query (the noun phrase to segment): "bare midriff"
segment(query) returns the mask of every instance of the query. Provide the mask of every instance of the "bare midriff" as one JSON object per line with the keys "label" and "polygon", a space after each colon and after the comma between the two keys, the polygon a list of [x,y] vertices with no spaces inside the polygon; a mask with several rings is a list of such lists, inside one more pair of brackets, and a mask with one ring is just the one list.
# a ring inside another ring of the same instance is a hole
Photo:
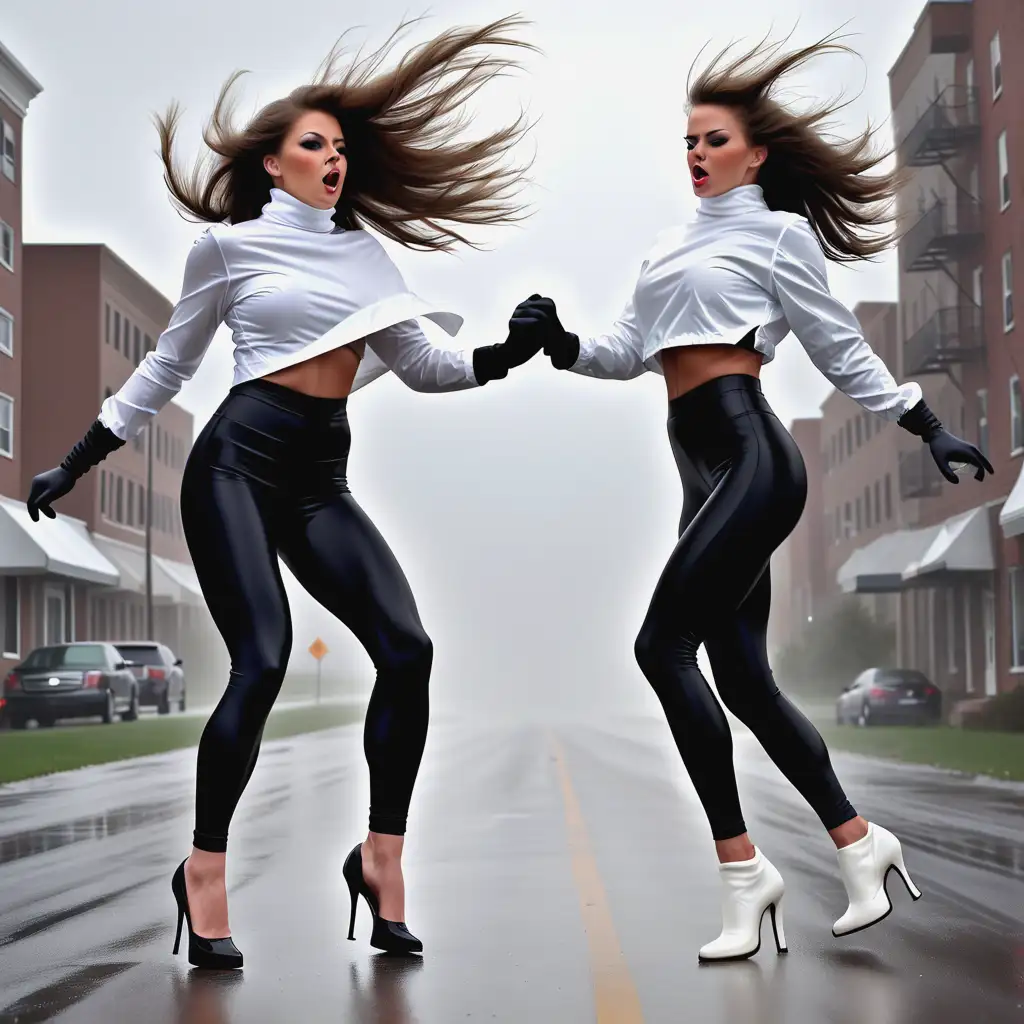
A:
{"label": "bare midriff", "polygon": [[365,349],[365,341],[358,342],[334,349],[266,376],[265,379],[312,397],[341,398],[348,396]]}
{"label": "bare midriff", "polygon": [[745,374],[759,378],[763,357],[761,353],[727,344],[706,344],[691,346],[665,348],[659,354],[670,400],[678,397],[711,379],[732,374]]}

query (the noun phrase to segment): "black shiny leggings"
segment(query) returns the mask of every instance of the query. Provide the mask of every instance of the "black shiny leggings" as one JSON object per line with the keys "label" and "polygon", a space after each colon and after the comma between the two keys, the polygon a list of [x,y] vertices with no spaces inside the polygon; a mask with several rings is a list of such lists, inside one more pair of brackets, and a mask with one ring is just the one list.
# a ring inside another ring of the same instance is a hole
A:
{"label": "black shiny leggings", "polygon": [[426,738],[432,645],[423,628],[409,584],[389,547],[351,495],[345,477],[350,438],[345,399],[314,398],[262,379],[234,387],[196,440],[184,471],[181,508],[185,535],[202,590],[232,660],[229,683],[201,736],[198,753],[194,846],[207,851],[225,851],[230,820],[255,765],[264,725],[281,687],[292,643],[291,621],[277,555],[312,596],[351,630],[372,659],[377,674],[364,725],[364,749],[370,772],[370,831],[400,835],[405,833],[407,813]]}
{"label": "black shiny leggings", "polygon": [[805,466],[796,442],[770,409],[756,377],[730,374],[707,382],[671,401],[668,429],[685,496],[678,541],[661,576],[635,644],[635,657],[661,702],[678,749],[709,820],[715,841],[735,837],[746,831],[738,797],[728,720],[697,665],[697,649],[704,643],[719,696],[727,708],[752,731],[776,765],[805,798],[828,830],[856,816],[835,776],[825,744],[817,730],[778,689],[767,661],[766,636],[770,605],[769,558],[797,524],[805,505],[807,486]]}

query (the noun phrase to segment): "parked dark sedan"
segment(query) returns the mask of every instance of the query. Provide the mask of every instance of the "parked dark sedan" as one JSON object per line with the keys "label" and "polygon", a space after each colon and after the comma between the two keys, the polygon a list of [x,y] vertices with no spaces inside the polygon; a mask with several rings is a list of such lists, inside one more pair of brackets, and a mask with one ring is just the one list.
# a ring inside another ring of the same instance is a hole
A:
{"label": "parked dark sedan", "polygon": [[139,688],[130,666],[111,643],[78,642],[37,648],[9,673],[4,681],[4,695],[11,728],[22,729],[30,718],[43,727],[52,726],[57,719],[100,715],[107,724],[118,714],[124,722],[137,720],[139,705]]}
{"label": "parked dark sedan", "polygon": [[176,656],[166,645],[155,642],[132,641],[123,643],[117,641],[114,645],[123,658],[132,664],[132,670],[139,684],[140,705],[146,707],[156,706],[159,714],[168,714],[175,703],[180,711],[184,711],[186,706],[185,682],[182,659]]}
{"label": "parked dark sedan", "polygon": [[839,724],[853,723],[862,726],[881,724],[937,724],[942,718],[942,694],[920,671],[897,668],[872,668],[864,671],[841,692],[836,705],[836,719]]}

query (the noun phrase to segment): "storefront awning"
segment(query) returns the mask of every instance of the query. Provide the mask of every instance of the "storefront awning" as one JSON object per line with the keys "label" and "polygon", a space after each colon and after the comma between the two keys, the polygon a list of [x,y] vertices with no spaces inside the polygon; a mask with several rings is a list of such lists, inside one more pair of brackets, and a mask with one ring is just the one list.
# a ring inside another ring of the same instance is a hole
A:
{"label": "storefront awning", "polygon": [[906,586],[902,576],[903,569],[909,564],[919,559],[929,546],[939,527],[917,529],[903,529],[884,534],[865,546],[853,552],[837,573],[837,582],[844,593],[883,593],[901,590]]}
{"label": "storefront awning", "polygon": [[935,581],[938,575],[946,573],[962,573],[993,572],[995,567],[989,508],[982,506],[950,518],[941,524],[928,547],[921,556],[904,567],[902,577],[904,581],[929,584]]}
{"label": "storefront awning", "polygon": [[92,542],[84,522],[59,514],[53,520],[41,514],[38,522],[32,522],[24,503],[0,497],[0,575],[52,574],[91,583],[117,586],[120,575],[118,569]]}
{"label": "storefront awning", "polygon": [[[191,604],[200,606],[204,603],[193,568],[186,564],[152,555],[151,562],[153,600],[155,605]],[[120,569],[121,581],[119,589],[141,595],[145,593],[145,551],[144,547],[93,533],[94,544]]]}
{"label": "storefront awning", "polygon": [[999,524],[1006,538],[1010,538],[1024,533],[1024,466],[1021,471],[999,515]]}
{"label": "storefront awning", "polygon": [[205,606],[205,601],[193,565],[159,557],[154,559],[159,563],[163,571],[175,584],[178,589],[178,602],[199,607]]}
{"label": "storefront awning", "polygon": [[898,530],[883,535],[852,554],[837,572],[837,582],[845,593],[880,593],[897,591],[916,586],[938,584],[941,573],[990,572],[995,569],[989,508],[982,506],[928,527]]}

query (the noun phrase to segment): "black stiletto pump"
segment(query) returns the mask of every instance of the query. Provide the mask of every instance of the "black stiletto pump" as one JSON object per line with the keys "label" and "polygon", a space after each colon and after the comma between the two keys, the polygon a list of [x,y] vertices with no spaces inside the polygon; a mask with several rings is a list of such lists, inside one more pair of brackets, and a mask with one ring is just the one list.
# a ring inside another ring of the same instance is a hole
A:
{"label": "black stiletto pump", "polygon": [[227,970],[241,968],[243,964],[243,956],[235,945],[231,937],[207,938],[195,934],[192,927],[185,882],[184,860],[178,867],[172,877],[171,888],[177,904],[178,912],[177,930],[172,954],[177,955],[179,948],[183,921],[187,922],[189,939],[188,950],[188,962],[199,968]]}
{"label": "black stiletto pump", "polygon": [[353,941],[356,909],[358,896],[363,896],[372,915],[373,925],[370,945],[387,952],[402,953],[414,953],[422,951],[422,942],[409,931],[404,922],[389,921],[380,917],[377,898],[367,885],[363,874],[360,843],[355,846],[344,862],[343,873],[348,885],[351,902],[350,927],[348,938]]}

